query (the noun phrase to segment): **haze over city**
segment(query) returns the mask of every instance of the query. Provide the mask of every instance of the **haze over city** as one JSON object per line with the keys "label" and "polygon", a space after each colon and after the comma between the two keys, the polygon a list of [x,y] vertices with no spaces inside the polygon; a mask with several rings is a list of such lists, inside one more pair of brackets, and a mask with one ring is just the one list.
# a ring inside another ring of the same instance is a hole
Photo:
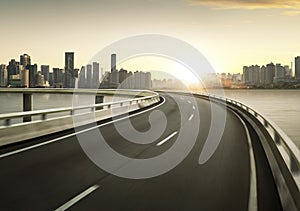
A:
{"label": "haze over city", "polygon": [[[27,1],[14,0],[1,2],[0,13],[0,23],[5,31],[1,34],[0,43],[2,51],[0,59],[0,63],[6,63],[12,58],[18,59],[19,55],[27,52],[38,64],[48,64],[52,67],[64,67],[63,51],[76,51],[75,66],[80,67],[87,64],[90,59],[100,50],[108,44],[125,37],[140,34],[154,33],[172,36],[187,42],[203,53],[218,72],[238,73],[243,71],[243,66],[255,64],[262,65],[272,62],[290,65],[296,55],[300,55],[300,42],[295,42],[300,36],[299,26],[300,18],[300,1],[249,1],[233,0],[213,1],[207,0],[203,1],[193,0],[160,1],[156,0],[140,1],[135,0],[123,1],[111,1],[107,0],[99,1],[90,0],[84,1],[37,1],[31,0]],[[133,63],[129,62],[122,67],[132,70],[145,70],[150,69],[146,62]]]}

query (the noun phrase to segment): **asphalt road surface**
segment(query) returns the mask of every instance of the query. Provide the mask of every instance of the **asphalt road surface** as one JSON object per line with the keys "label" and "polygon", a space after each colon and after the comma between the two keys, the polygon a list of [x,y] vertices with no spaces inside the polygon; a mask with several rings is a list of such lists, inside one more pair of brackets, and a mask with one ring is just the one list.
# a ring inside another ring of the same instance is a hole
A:
{"label": "asphalt road surface", "polygon": [[[139,139],[144,143],[150,138],[141,136],[152,129],[158,130],[162,129],[163,133],[153,133],[159,137],[154,142],[141,144],[128,141],[125,136],[119,133],[114,122],[118,122],[123,130],[128,123],[128,119],[102,121],[97,123],[98,127],[90,125],[74,130],[69,130],[30,140],[22,143],[0,148],[0,202],[1,210],[113,210],[255,210],[281,210],[278,196],[270,170],[256,133],[247,122],[243,125],[241,120],[233,111],[219,104],[214,104],[218,112],[226,111],[226,119],[224,131],[220,142],[212,156],[204,164],[199,164],[199,157],[206,142],[210,130],[214,130],[211,126],[211,102],[207,100],[191,96],[161,93],[164,98],[161,103],[143,111],[131,114],[130,118],[130,124],[139,134]],[[111,169],[106,171],[96,165],[90,158],[94,156],[100,157],[106,153],[105,148],[97,149],[97,134],[101,134],[109,147],[117,153],[129,159],[122,163],[118,163],[112,158],[107,164]],[[162,160],[150,167],[156,171],[157,175],[149,178],[140,178],[152,174],[141,162],[138,169],[130,170],[131,160],[145,160],[158,157],[170,151],[176,146],[178,141],[181,147],[166,160]],[[167,165],[177,159],[181,160],[177,165],[160,174],[161,166]],[[82,142],[90,147],[87,154],[81,146]],[[129,126],[124,132],[128,136],[133,135]],[[254,151],[250,149],[249,144],[253,145]],[[123,172],[128,178],[120,176]],[[76,135],[81,130],[86,130]],[[154,116],[153,111],[157,112]]]}

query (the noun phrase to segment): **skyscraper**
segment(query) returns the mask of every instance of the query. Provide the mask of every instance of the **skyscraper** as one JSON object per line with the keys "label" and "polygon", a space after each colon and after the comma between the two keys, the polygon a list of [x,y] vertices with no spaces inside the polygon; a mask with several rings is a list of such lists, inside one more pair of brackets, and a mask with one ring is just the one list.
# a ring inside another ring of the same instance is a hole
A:
{"label": "skyscraper", "polygon": [[11,59],[8,66],[7,65],[7,69],[8,81],[10,81],[12,75],[16,75],[17,73],[17,66],[19,65],[19,61],[18,63],[15,59]]}
{"label": "skyscraper", "polygon": [[62,88],[63,86],[63,73],[61,69],[57,68],[53,68],[53,86],[56,88]]}
{"label": "skyscraper", "polygon": [[41,73],[44,77],[44,80],[49,82],[49,65],[41,65]]}
{"label": "skyscraper", "polygon": [[111,54],[111,75],[110,79],[111,79],[110,83],[116,85],[114,84],[118,84],[119,80],[119,76],[118,72],[116,68],[116,54]]}
{"label": "skyscraper", "polygon": [[79,88],[85,88],[86,86],[86,79],[85,66],[82,66],[79,74]]}
{"label": "skyscraper", "polygon": [[27,54],[22,54],[24,55],[20,55],[20,64],[24,66],[26,69],[27,67],[27,65],[31,65],[31,59],[29,55]]}
{"label": "skyscraper", "polygon": [[28,88],[29,86],[29,70],[25,68],[24,68],[20,70],[20,79],[21,87],[23,87]]}
{"label": "skyscraper", "polygon": [[93,88],[98,88],[99,86],[99,80],[100,72],[99,74],[100,70],[100,66],[99,63],[95,62],[93,62]]}
{"label": "skyscraper", "polygon": [[111,54],[111,72],[115,72],[116,70],[116,54]]}
{"label": "skyscraper", "polygon": [[5,64],[1,64],[0,67],[0,87],[7,87],[8,83],[7,72],[6,66]]}
{"label": "skyscraper", "polygon": [[275,74],[275,66],[271,61],[271,63],[266,65],[266,71],[265,80],[266,84],[272,84],[273,82],[273,81]]}
{"label": "skyscraper", "polygon": [[44,87],[45,84],[44,77],[39,70],[37,74],[36,73],[35,81],[36,79],[35,83],[37,87]]}
{"label": "skyscraper", "polygon": [[90,64],[88,64],[86,68],[86,84],[88,88],[92,88],[92,65]]}
{"label": "skyscraper", "polygon": [[37,72],[37,64],[33,64],[35,65],[26,65],[28,66],[24,68],[27,68],[29,71],[29,87],[35,87],[36,77],[35,79]]}
{"label": "skyscraper", "polygon": [[74,73],[74,52],[66,52],[65,55],[65,74],[64,87],[69,88],[74,88],[75,84]]}
{"label": "skyscraper", "polygon": [[250,82],[249,71],[249,67],[248,66],[244,66],[243,69],[244,83],[246,84]]}
{"label": "skyscraper", "polygon": [[295,78],[299,80],[300,80],[300,56],[297,56],[295,59]]}
{"label": "skyscraper", "polygon": [[151,73],[150,72],[146,72],[145,87],[143,88],[150,89],[151,87]]}

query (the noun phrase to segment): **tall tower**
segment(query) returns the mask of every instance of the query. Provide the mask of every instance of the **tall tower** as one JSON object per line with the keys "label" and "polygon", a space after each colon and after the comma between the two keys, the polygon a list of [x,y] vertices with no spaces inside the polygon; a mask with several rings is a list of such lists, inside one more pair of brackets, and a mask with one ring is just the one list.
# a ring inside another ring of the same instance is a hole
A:
{"label": "tall tower", "polygon": [[27,65],[31,65],[31,59],[29,55],[27,54],[22,54],[24,55],[20,55],[20,64],[24,66],[26,69],[27,67]]}
{"label": "tall tower", "polygon": [[66,52],[65,55],[65,70],[69,72],[73,72],[74,70],[74,52]]}
{"label": "tall tower", "polygon": [[1,64],[0,67],[0,87],[6,87],[8,84],[8,82],[7,69],[5,64]]}
{"label": "tall tower", "polygon": [[28,88],[29,86],[29,70],[24,68],[20,70],[20,77],[21,83],[21,87]]}
{"label": "tall tower", "polygon": [[295,78],[299,80],[300,80],[300,56],[297,56],[295,59]]}
{"label": "tall tower", "polygon": [[111,72],[115,72],[116,70],[116,54],[111,54]]}
{"label": "tall tower", "polygon": [[74,52],[66,52],[65,55],[65,74],[64,87],[69,88],[74,88],[75,84],[73,83],[75,82],[74,77]]}
{"label": "tall tower", "polygon": [[44,77],[44,80],[49,82],[49,65],[41,65],[41,72]]}
{"label": "tall tower", "polygon": [[118,72],[116,68],[116,54],[111,54],[111,72],[110,83],[115,85],[119,83],[119,76]]}
{"label": "tall tower", "polygon": [[89,63],[86,67],[86,80],[87,86],[88,88],[92,88],[92,76],[93,78],[92,73],[92,65],[90,64]]}
{"label": "tall tower", "polygon": [[99,81],[100,71],[100,67],[99,63],[95,62],[93,62],[93,88],[98,88],[99,86]]}

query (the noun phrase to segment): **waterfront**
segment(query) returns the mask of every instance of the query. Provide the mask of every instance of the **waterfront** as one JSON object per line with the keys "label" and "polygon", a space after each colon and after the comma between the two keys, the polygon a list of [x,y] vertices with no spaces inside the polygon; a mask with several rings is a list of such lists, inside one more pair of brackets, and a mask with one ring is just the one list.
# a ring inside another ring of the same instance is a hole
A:
{"label": "waterfront", "polygon": [[[235,99],[244,103],[255,109],[259,112],[272,120],[294,141],[296,145],[300,148],[300,132],[299,128],[300,118],[300,90],[252,90],[225,90],[225,94],[227,97]],[[66,107],[72,106],[73,99],[73,95],[47,94],[33,94],[33,109],[35,110]],[[0,93],[0,113],[6,113],[22,111],[22,94]],[[93,102],[86,96],[80,96],[83,102]],[[111,97],[105,97],[104,102],[110,101]]]}
{"label": "waterfront", "polygon": [[276,124],[293,140],[296,145],[300,148],[300,132],[299,128],[300,118],[300,90],[277,90],[273,89],[267,90],[253,90],[255,89],[247,90],[233,90],[227,89],[225,92],[226,97],[234,99],[239,101],[253,108],[262,114],[270,119]]}

